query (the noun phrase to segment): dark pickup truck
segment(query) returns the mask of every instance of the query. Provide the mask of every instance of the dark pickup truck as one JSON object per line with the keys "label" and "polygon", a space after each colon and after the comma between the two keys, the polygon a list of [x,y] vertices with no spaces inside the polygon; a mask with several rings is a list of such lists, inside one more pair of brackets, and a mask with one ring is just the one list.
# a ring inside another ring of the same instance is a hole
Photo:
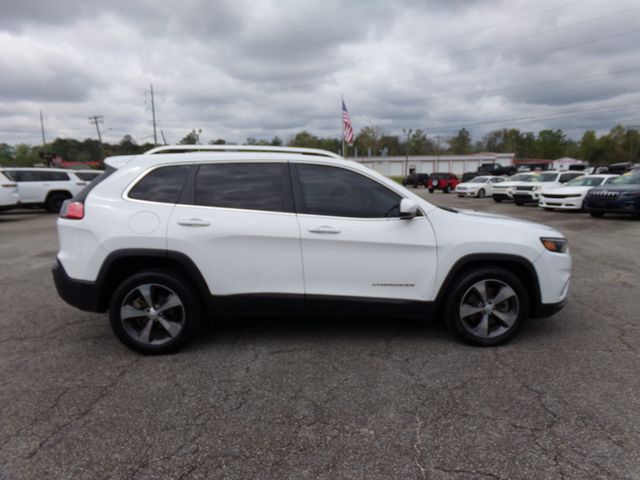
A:
{"label": "dark pickup truck", "polygon": [[411,173],[402,180],[402,186],[411,186],[417,188],[421,185],[427,187],[429,176],[429,174],[425,173]]}
{"label": "dark pickup truck", "polygon": [[495,163],[489,164],[483,164],[479,166],[477,171],[481,173],[486,175],[501,176],[511,176],[517,172],[517,168],[514,166],[505,166]]}

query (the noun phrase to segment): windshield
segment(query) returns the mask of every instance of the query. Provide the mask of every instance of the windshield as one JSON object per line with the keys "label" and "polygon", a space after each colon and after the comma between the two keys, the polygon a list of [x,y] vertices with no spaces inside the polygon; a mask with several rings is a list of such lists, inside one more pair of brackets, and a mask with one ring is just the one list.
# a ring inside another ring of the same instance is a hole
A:
{"label": "windshield", "polygon": [[517,174],[513,176],[508,178],[508,181],[510,181],[531,182],[532,180],[533,174],[528,173],[525,173],[521,174]]}
{"label": "windshield", "polygon": [[574,179],[570,181],[565,184],[567,186],[584,186],[593,187],[598,186],[602,184],[604,179],[603,177],[590,177],[581,177]]}
{"label": "windshield", "polygon": [[636,185],[640,185],[640,173],[636,172],[632,173],[628,173],[614,179],[613,181],[609,182],[609,184],[614,185],[629,185],[631,184]]}
{"label": "windshield", "polygon": [[469,182],[470,183],[485,183],[492,177],[486,177],[482,176],[484,177],[476,177]]}
{"label": "windshield", "polygon": [[542,174],[538,174],[534,175],[530,181],[535,182],[552,182],[556,180],[557,174],[558,173],[540,173]]}

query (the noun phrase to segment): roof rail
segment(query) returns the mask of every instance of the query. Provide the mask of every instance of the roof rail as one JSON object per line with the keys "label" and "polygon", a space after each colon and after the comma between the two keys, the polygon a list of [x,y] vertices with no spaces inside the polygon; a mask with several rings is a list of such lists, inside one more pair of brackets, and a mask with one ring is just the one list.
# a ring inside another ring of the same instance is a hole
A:
{"label": "roof rail", "polygon": [[248,152],[266,152],[311,155],[329,157],[339,159],[344,159],[341,156],[332,152],[320,149],[292,147],[264,146],[242,145],[169,145],[165,146],[159,146],[145,152],[144,155],[182,153],[206,152],[211,151],[225,151]]}

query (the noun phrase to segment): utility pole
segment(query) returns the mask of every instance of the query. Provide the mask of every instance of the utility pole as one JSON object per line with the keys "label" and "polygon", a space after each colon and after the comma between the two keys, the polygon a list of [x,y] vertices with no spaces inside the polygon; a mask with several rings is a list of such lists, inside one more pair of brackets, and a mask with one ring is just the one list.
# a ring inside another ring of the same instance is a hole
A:
{"label": "utility pole", "polygon": [[156,124],[155,106],[154,99],[153,85],[151,83],[150,86],[151,103],[152,111],[153,130],[154,140],[154,146],[158,145],[157,141]]}
{"label": "utility pole", "polygon": [[163,131],[162,129],[160,130],[161,134],[164,144],[165,145],[167,145],[167,142]]}
{"label": "utility pole", "polygon": [[91,123],[95,124],[99,141],[100,152],[101,156],[101,161],[104,160],[104,154],[99,123],[104,123],[103,120],[103,116],[101,115],[98,115],[94,116],[88,117]]}
{"label": "utility pole", "polygon": [[405,135],[406,135],[405,154],[405,177],[409,176],[408,175],[408,162],[409,144],[410,136],[413,131],[413,129],[408,129],[403,128],[402,130]]}
{"label": "utility pole", "polygon": [[46,143],[45,139],[45,135],[43,119],[43,114],[41,110],[40,112],[40,119],[41,127],[42,141],[43,147],[44,147]]}

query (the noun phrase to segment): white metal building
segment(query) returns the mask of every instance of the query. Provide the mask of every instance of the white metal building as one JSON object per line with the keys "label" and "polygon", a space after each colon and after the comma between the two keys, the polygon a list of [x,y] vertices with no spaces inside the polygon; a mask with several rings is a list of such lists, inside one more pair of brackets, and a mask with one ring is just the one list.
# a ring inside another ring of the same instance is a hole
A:
{"label": "white metal building", "polygon": [[476,171],[481,164],[490,163],[497,163],[506,166],[512,165],[516,154],[510,153],[480,153],[482,154],[425,156],[409,156],[407,162],[405,156],[373,157],[350,157],[349,160],[354,160],[387,176],[404,176],[406,172],[427,173],[440,172],[453,173],[459,175],[465,172]]}

